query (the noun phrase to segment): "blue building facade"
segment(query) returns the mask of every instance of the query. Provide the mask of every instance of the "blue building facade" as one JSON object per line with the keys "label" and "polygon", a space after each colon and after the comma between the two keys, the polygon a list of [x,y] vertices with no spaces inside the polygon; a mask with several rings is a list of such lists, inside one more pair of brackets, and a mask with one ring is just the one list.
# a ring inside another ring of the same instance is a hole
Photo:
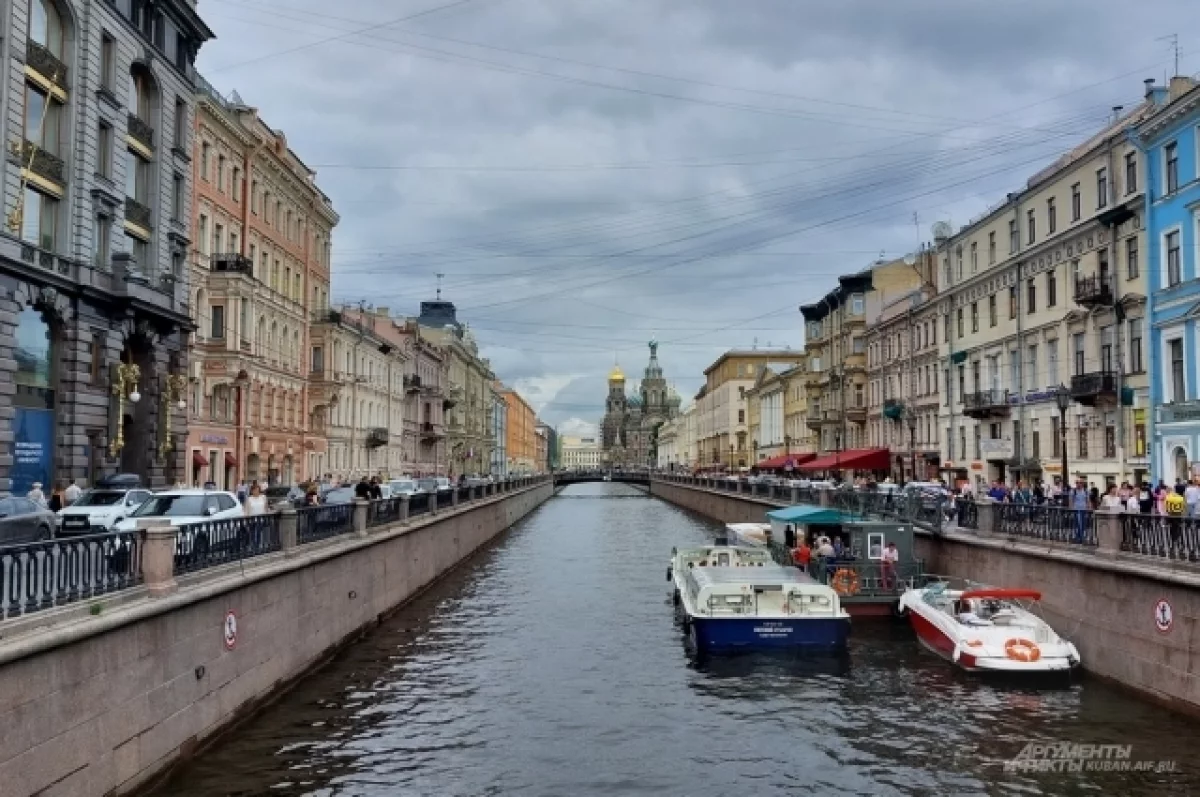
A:
{"label": "blue building facade", "polygon": [[1200,317],[1200,88],[1192,88],[1140,125],[1137,134],[1147,165],[1146,205],[1148,258],[1149,349],[1150,396],[1153,413],[1151,429],[1151,463],[1153,478],[1172,481],[1200,474],[1200,341],[1197,337],[1197,321]]}

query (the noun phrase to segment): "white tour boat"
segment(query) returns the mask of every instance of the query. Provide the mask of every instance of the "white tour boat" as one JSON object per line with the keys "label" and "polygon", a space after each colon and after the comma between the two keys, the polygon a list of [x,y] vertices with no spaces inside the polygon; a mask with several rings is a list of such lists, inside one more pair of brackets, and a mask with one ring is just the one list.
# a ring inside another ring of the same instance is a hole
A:
{"label": "white tour boat", "polygon": [[953,589],[943,580],[919,589],[909,589],[900,597],[899,608],[908,615],[921,643],[938,655],[968,671],[980,672],[1035,673],[1073,670],[1080,662],[1079,653],[1072,643],[1062,638],[1041,618],[1031,611],[1042,596],[1035,590],[972,586],[962,589]]}
{"label": "white tour boat", "polygon": [[850,628],[850,616],[841,606],[838,594],[795,568],[776,565],[766,548],[715,544],[693,549],[674,551],[667,575],[673,586],[677,609],[697,648],[706,651],[757,648],[793,648],[823,652],[839,652],[845,650]]}

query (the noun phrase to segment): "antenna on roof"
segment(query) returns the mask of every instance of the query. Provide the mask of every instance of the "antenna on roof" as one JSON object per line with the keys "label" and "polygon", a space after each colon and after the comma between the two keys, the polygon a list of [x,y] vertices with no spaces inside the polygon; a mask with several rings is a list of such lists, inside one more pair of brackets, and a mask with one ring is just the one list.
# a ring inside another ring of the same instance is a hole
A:
{"label": "antenna on roof", "polygon": [[1157,38],[1156,41],[1168,41],[1174,53],[1174,67],[1173,76],[1179,76],[1180,49],[1178,33]]}
{"label": "antenna on roof", "polygon": [[442,291],[442,280],[445,275],[442,273],[437,273],[436,276],[437,282],[436,297],[439,301],[441,299]]}

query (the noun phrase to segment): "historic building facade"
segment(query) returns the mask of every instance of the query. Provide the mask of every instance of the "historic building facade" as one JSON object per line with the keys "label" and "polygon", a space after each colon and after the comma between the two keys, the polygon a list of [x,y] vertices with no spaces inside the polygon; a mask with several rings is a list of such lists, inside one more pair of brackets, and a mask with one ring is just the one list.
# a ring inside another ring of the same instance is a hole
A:
{"label": "historic building facade", "polygon": [[490,425],[494,444],[491,451],[490,474],[495,477],[500,478],[507,476],[508,472],[507,436],[508,412],[508,405],[505,399],[503,385],[497,381],[492,381],[489,393],[492,406],[492,413],[490,417]]}
{"label": "historic building facade", "polygon": [[516,390],[505,388],[503,394],[507,406],[506,413],[506,430],[507,466],[509,474],[518,475],[533,473],[537,466],[536,413],[528,403]]}
{"label": "historic building facade", "polygon": [[191,422],[187,464],[191,483],[212,482],[225,489],[242,480],[289,485],[326,473],[329,462],[325,428],[331,407],[308,388],[324,360],[325,349],[312,343],[310,331],[313,320],[328,311],[331,232],[339,220],[329,199],[316,187],[315,174],[288,148],[285,138],[236,97],[228,101],[200,79],[193,156],[195,194],[193,227],[196,237],[191,260],[192,315],[196,328],[191,345]]}
{"label": "historic building facade", "polygon": [[657,357],[657,342],[652,340],[649,344],[650,357],[639,387],[627,395],[625,377],[618,365],[609,373],[605,415],[601,423],[601,435],[604,463],[610,467],[653,467],[658,459],[656,451],[658,431],[662,424],[678,415],[681,403],[679,394],[667,384]]}
{"label": "historic building facade", "polygon": [[593,436],[579,436],[559,435],[559,450],[560,466],[566,470],[593,470],[599,468],[601,463],[601,451],[599,439]]}
{"label": "historic building facade", "polygon": [[183,478],[188,318],[185,260],[189,243],[191,120],[195,54],[212,35],[189,1],[169,0],[150,5],[122,0],[12,0],[0,12],[0,48],[5,78],[0,84],[0,118],[5,119],[5,157],[0,164],[5,214],[0,240],[0,491],[28,492],[31,484],[73,479],[88,483],[116,471],[139,473],[149,485],[160,486]]}

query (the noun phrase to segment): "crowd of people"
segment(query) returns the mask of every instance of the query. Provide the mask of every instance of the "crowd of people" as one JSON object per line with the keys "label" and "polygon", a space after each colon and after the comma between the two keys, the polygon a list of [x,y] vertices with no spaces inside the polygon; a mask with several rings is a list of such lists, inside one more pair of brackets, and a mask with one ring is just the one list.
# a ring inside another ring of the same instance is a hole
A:
{"label": "crowd of people", "polygon": [[[1183,517],[1200,517],[1200,484],[1197,480],[1179,481],[1172,486],[1161,480],[1153,488],[1148,481],[1135,485],[1127,481],[1119,486],[1112,484],[1103,492],[1094,484],[1089,487],[1084,478],[1078,478],[1074,487],[1064,490],[1057,481],[1047,486],[1038,480],[1031,486],[1022,479],[1014,488],[996,480],[987,491],[987,496],[1001,503],[1060,506],[1076,510],[1104,510],[1134,513]],[[965,487],[964,495],[973,495],[973,491]]]}

